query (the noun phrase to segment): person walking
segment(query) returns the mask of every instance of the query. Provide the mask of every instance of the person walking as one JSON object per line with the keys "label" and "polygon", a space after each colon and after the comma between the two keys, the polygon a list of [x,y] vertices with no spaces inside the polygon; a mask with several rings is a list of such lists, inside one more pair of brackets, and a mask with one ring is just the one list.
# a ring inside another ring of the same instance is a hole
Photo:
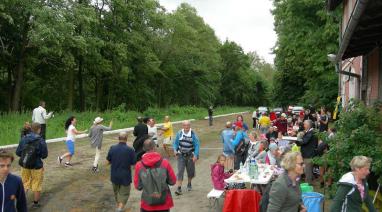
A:
{"label": "person walking", "polygon": [[135,168],[134,181],[134,185],[136,189],[142,191],[140,208],[141,206],[141,212],[151,211],[164,212],[169,211],[174,205],[170,190],[169,185],[174,185],[176,182],[176,177],[173,169],[170,164],[166,159],[162,158],[160,154],[156,152],[156,143],[149,139],[144,140],[144,148],[146,152],[142,157],[142,160],[136,164]]}
{"label": "person walking", "polygon": [[210,106],[208,109],[209,124],[209,126],[212,126],[213,124],[213,106]]}
{"label": "person walking", "polygon": [[99,117],[96,117],[90,130],[88,137],[90,138],[91,146],[93,149],[94,147],[96,151],[95,158],[93,164],[92,170],[94,173],[98,171],[99,171],[98,164],[101,152],[103,137],[103,132],[105,131],[109,131],[113,128],[112,127],[113,122],[111,121],[110,120],[109,127],[102,125],[103,121],[103,118]]}
{"label": "person walking", "polygon": [[363,156],[354,156],[350,163],[351,171],[342,176],[338,183],[337,191],[333,200],[330,209],[331,212],[357,212],[362,211],[362,205],[365,204],[369,212],[375,212],[376,210],[373,204],[373,202],[369,194],[369,190],[367,182],[367,179],[366,179],[370,172],[370,168],[372,160],[370,158]]}
{"label": "person walking", "polygon": [[0,202],[1,208],[0,212],[28,212],[25,192],[22,180],[18,176],[11,174],[11,166],[14,159],[13,154],[5,150],[0,150]]}
{"label": "person walking", "polygon": [[125,206],[129,198],[130,194],[132,180],[131,167],[136,164],[136,158],[135,153],[133,149],[127,145],[127,137],[128,137],[126,132],[120,132],[118,137],[119,143],[110,147],[106,158],[109,164],[111,164],[111,170],[110,168],[111,173],[110,178],[112,183],[114,194],[115,199],[117,204],[116,207],[116,212],[120,212],[124,211]]}
{"label": "person walking", "polygon": [[234,135],[234,131],[232,129],[232,123],[230,122],[226,122],[226,127],[221,133],[221,140],[223,144],[223,153],[226,157],[224,167],[229,170],[234,168],[233,165],[234,164],[235,150],[233,146],[231,141],[232,141]]}
{"label": "person walking", "polygon": [[171,150],[172,146],[173,131],[173,127],[169,116],[165,116],[164,122],[164,126],[161,128],[163,139],[163,147],[168,157],[170,158],[173,154]]}
{"label": "person walking", "polygon": [[302,156],[299,152],[288,152],[284,157],[281,163],[281,165],[286,171],[278,177],[272,185],[269,195],[269,202],[267,212],[297,212],[295,211],[303,212],[307,212],[306,208],[302,205],[301,200],[301,192],[298,179],[304,172],[304,164]]}
{"label": "person walking", "polygon": [[148,137],[149,139],[148,132],[148,128],[147,124],[143,122],[143,118],[141,117],[137,117],[138,124],[134,127],[133,135],[136,136],[136,137],[133,143],[133,146],[136,154],[137,160],[138,161],[140,160],[142,155],[144,154],[143,145],[144,139],[145,141]]}
{"label": "person walking", "polygon": [[38,107],[33,110],[32,117],[32,122],[37,123],[39,123],[41,126],[41,130],[40,134],[43,139],[45,140],[46,138],[46,120],[50,119],[53,115],[53,112],[49,112],[47,115],[46,108],[45,110],[46,105],[45,101],[40,101],[39,107]]}
{"label": "person walking", "polygon": [[66,141],[65,141],[67,148],[68,152],[67,152],[60,156],[58,156],[58,163],[61,164],[64,158],[65,159],[66,157],[67,160],[64,165],[66,166],[64,167],[72,167],[71,160],[75,152],[75,139],[76,135],[86,133],[87,131],[88,130],[81,131],[77,131],[75,126],[77,122],[77,119],[73,116],[72,116],[68,118],[65,123],[65,128],[67,135]]}
{"label": "person walking", "polygon": [[302,138],[303,139],[297,139],[296,144],[301,147],[301,151],[305,166],[304,173],[305,171],[305,179],[307,183],[312,184],[313,180],[313,165],[312,158],[316,156],[316,150],[318,146],[318,139],[314,133],[312,120],[309,120],[309,119],[304,121],[304,128],[305,132]]}
{"label": "person walking", "polygon": [[190,191],[192,190],[192,183],[191,185],[192,180],[195,176],[195,164],[199,157],[199,150],[200,142],[198,137],[195,132],[191,128],[190,121],[184,121],[182,124],[182,130],[178,131],[173,146],[174,152],[176,156],[177,160],[177,169],[178,167],[177,179],[176,186],[177,184],[177,189],[175,192],[176,195],[182,195],[182,190],[181,188],[183,180],[184,171],[186,168],[188,179],[187,190]]}
{"label": "person walking", "polygon": [[40,136],[41,126],[39,123],[32,123],[31,128],[31,132],[21,139],[18,146],[16,150],[16,155],[20,157],[19,164],[22,168],[21,169],[21,175],[24,186],[27,191],[31,190],[34,194],[33,203],[33,208],[39,208],[40,206],[39,202],[41,194],[42,188],[42,184],[44,176],[44,167],[42,159],[47,158],[48,154],[47,146],[45,140]]}

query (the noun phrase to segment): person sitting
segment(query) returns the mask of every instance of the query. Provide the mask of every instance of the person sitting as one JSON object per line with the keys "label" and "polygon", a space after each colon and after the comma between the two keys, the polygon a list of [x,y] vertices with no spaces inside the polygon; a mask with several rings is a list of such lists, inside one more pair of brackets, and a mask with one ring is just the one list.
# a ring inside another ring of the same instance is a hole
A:
{"label": "person sitting", "polygon": [[268,133],[267,132],[266,137],[269,143],[270,143],[271,138],[272,139],[275,140],[278,136],[277,127],[275,126],[271,127],[270,126]]}
{"label": "person sitting", "polygon": [[217,160],[215,164],[211,165],[211,178],[214,189],[219,190],[224,190],[225,185],[224,180],[228,178],[232,175],[232,169],[230,174],[230,172],[224,172],[224,165],[226,158],[226,156],[222,154],[220,155],[219,155]]}
{"label": "person sitting", "polygon": [[279,158],[278,147],[276,143],[271,143],[269,146],[268,151],[264,151],[259,154],[255,159],[258,163],[264,163],[268,165],[279,165]]}

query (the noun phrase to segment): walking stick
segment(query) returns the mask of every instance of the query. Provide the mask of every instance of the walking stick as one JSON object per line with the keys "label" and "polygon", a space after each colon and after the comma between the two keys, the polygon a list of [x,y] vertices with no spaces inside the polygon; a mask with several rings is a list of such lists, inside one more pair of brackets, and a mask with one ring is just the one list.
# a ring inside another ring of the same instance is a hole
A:
{"label": "walking stick", "polygon": [[377,196],[378,193],[380,188],[380,184],[378,183],[377,191],[376,192],[374,196],[373,203],[374,204],[376,200]]}

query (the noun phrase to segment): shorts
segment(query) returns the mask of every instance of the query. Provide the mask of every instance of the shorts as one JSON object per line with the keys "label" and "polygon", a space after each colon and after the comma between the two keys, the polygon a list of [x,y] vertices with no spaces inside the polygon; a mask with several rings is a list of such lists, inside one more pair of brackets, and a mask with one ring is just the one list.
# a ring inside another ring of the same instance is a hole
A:
{"label": "shorts", "polygon": [[115,199],[117,203],[121,203],[125,205],[127,202],[129,198],[130,194],[131,187],[130,185],[126,186],[124,185],[119,185],[112,183]]}
{"label": "shorts", "polygon": [[167,137],[169,138],[164,138],[163,140],[163,144],[166,145],[172,145],[173,143],[171,137]]}
{"label": "shorts", "polygon": [[21,168],[21,176],[23,183],[24,187],[26,190],[30,190],[33,192],[38,192],[42,191],[42,184],[44,176],[44,170],[43,168],[39,169],[29,169]]}
{"label": "shorts", "polygon": [[75,151],[75,146],[74,141],[68,140],[67,139],[66,144],[68,151],[71,155],[72,156],[74,155]]}
{"label": "shorts", "polygon": [[183,180],[184,171],[186,168],[188,178],[191,178],[195,177],[195,164],[193,161],[193,154],[189,154],[187,155],[183,154],[179,154],[178,156],[177,163],[178,171],[177,176],[177,180]]}

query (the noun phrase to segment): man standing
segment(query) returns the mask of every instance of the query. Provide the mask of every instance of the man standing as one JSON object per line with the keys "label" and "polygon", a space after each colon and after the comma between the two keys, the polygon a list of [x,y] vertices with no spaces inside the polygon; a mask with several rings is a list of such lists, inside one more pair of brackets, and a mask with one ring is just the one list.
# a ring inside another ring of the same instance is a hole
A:
{"label": "man standing", "polygon": [[304,172],[306,177],[306,182],[310,184],[312,184],[313,180],[313,165],[312,158],[316,156],[316,151],[318,144],[318,140],[315,134],[314,133],[312,120],[308,120],[310,119],[304,121],[304,127],[305,133],[302,138],[302,139],[296,141],[296,145],[301,146],[301,151],[305,166],[304,168]]}
{"label": "man standing", "polygon": [[4,150],[0,150],[0,194],[1,212],[27,212],[27,205],[25,193],[22,181],[19,177],[10,173],[11,169],[11,165],[14,159],[13,154]]}
{"label": "man standing", "polygon": [[230,122],[226,122],[226,128],[222,131],[221,135],[221,139],[223,144],[223,153],[226,157],[225,168],[229,170],[232,169],[233,169],[233,165],[235,153],[235,150],[233,146],[231,141],[233,138],[234,131],[232,129],[232,123]]}
{"label": "man standing", "polygon": [[213,106],[210,106],[208,109],[209,122],[209,126],[212,126],[213,124]]}
{"label": "man standing", "polygon": [[256,110],[254,110],[252,114],[253,124],[253,129],[256,129],[257,125],[257,117],[258,115]]}
{"label": "man standing", "polygon": [[198,136],[195,133],[191,128],[190,121],[184,121],[182,124],[183,129],[177,132],[175,140],[173,146],[175,154],[177,158],[177,165],[178,169],[177,178],[177,189],[175,192],[176,195],[181,195],[182,191],[181,187],[183,180],[184,171],[186,168],[188,178],[188,182],[187,187],[188,191],[192,191],[192,185],[191,183],[192,179],[195,175],[195,163],[199,157],[199,148],[200,144]]}
{"label": "man standing", "polygon": [[157,127],[155,125],[155,120],[153,118],[149,118],[147,122],[148,132],[148,134],[150,137],[155,143],[157,147],[159,147],[158,142],[158,138]]}
{"label": "man standing", "polygon": [[16,151],[16,154],[20,157],[19,164],[22,168],[21,169],[21,175],[26,191],[30,190],[34,193],[33,208],[39,208],[40,206],[39,202],[42,189],[42,184],[44,176],[43,159],[47,158],[48,154],[47,146],[45,140],[39,135],[41,131],[41,127],[39,123],[32,123],[31,128],[32,132],[21,139]]}
{"label": "man standing", "polygon": [[167,160],[162,158],[160,154],[156,152],[156,144],[150,139],[146,139],[144,143],[144,148],[146,152],[142,157],[142,160],[136,164],[134,178],[134,184],[135,188],[139,190],[143,190],[141,198],[141,212],[152,211],[156,211],[165,212],[170,210],[174,206],[169,185],[174,185],[176,181],[176,177],[172,168],[170,164]]}
{"label": "man standing", "polygon": [[34,109],[33,111],[32,118],[32,122],[37,123],[39,123],[41,126],[41,130],[40,134],[43,139],[45,140],[46,138],[46,120],[51,118],[53,114],[53,112],[49,112],[49,114],[48,115],[45,108],[46,104],[45,101],[40,101],[40,106]]}
{"label": "man standing", "polygon": [[136,154],[137,160],[138,161],[144,153],[143,148],[143,144],[144,140],[148,138],[148,126],[144,123],[143,122],[143,118],[141,117],[137,117],[138,124],[134,127],[133,135],[136,136],[136,137],[133,143],[133,146]]}
{"label": "man standing", "polygon": [[243,131],[243,126],[242,122],[236,122],[235,126],[235,130],[234,134],[235,134],[234,138],[232,141],[232,145],[235,150],[234,164],[234,168],[235,170],[239,170],[240,166],[240,162],[244,164],[246,159],[246,150],[247,145],[245,139],[249,139],[245,131]]}
{"label": "man standing", "polygon": [[136,158],[134,150],[126,145],[127,139],[127,132],[121,132],[118,137],[119,143],[115,145],[111,146],[106,159],[111,165],[111,182],[112,182],[115,199],[117,203],[116,212],[120,212],[124,210],[125,204],[127,203],[130,193],[131,188],[130,185],[132,181],[131,168],[136,162]]}
{"label": "man standing", "polygon": [[164,126],[161,129],[163,133],[163,147],[168,157],[171,157],[172,153],[170,149],[172,145],[173,131],[173,127],[169,116],[165,116],[164,122]]}

